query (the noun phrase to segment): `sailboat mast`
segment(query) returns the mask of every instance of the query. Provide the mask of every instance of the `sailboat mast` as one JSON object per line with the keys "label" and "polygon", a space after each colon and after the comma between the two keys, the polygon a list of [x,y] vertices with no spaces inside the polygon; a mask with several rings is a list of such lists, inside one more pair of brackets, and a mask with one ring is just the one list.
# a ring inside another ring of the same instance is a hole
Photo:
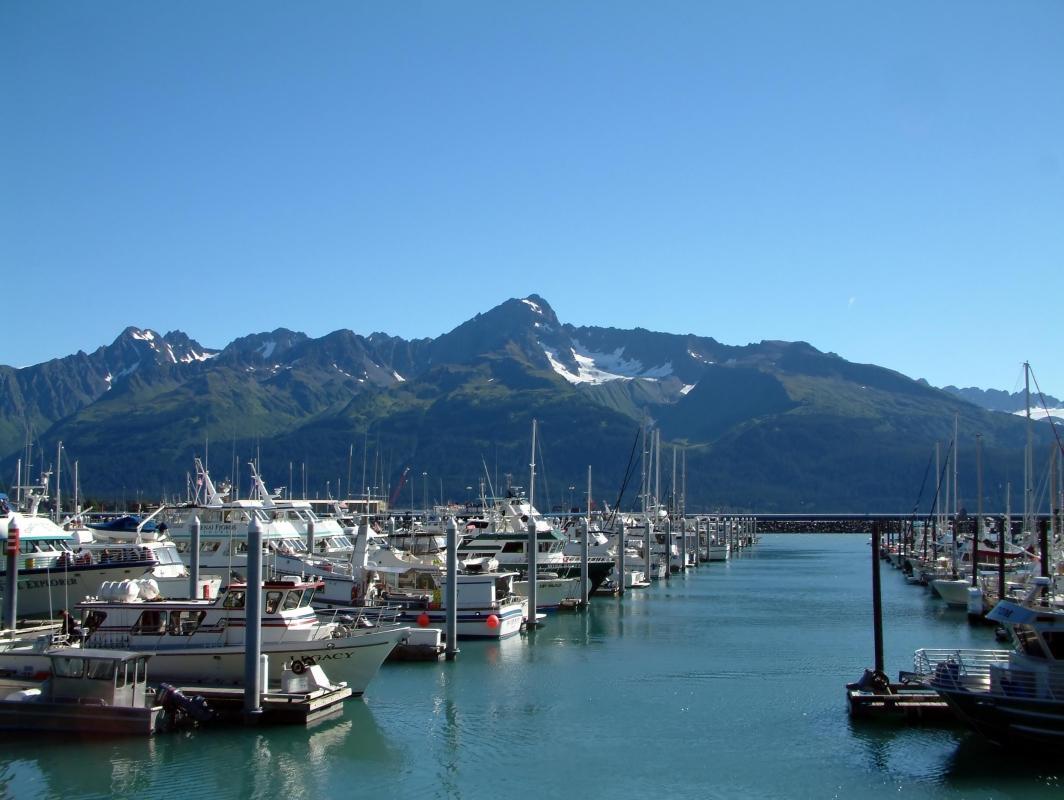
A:
{"label": "sailboat mast", "polygon": [[674,445],[672,455],[673,455],[672,464],[672,496],[670,506],[670,516],[675,517],[678,510],[678,497],[677,474],[677,449]]}
{"label": "sailboat mast", "polygon": [[1033,491],[1032,487],[1033,457],[1032,422],[1030,400],[1030,373],[1029,362],[1024,361],[1025,386],[1026,432],[1026,439],[1024,469],[1024,504],[1023,527],[1026,532],[1033,532]]}
{"label": "sailboat mast", "polygon": [[647,456],[647,426],[646,417],[644,413],[642,428],[642,447],[641,470],[641,481],[642,511],[645,516],[647,512]]}
{"label": "sailboat mast", "polygon": [[529,503],[530,509],[534,504],[534,494],[535,486],[536,466],[535,462],[536,448],[537,420],[534,418],[532,422],[532,447],[530,467],[529,498]]}
{"label": "sailboat mast", "polygon": [[656,513],[661,504],[660,483],[660,474],[661,448],[660,429],[655,429],[655,505]]}
{"label": "sailboat mast", "polygon": [[63,520],[63,441],[55,446],[55,524],[60,524]]}
{"label": "sailboat mast", "polygon": [[953,457],[953,507],[955,520],[959,514],[959,470],[958,466],[959,458],[959,414],[955,414]]}

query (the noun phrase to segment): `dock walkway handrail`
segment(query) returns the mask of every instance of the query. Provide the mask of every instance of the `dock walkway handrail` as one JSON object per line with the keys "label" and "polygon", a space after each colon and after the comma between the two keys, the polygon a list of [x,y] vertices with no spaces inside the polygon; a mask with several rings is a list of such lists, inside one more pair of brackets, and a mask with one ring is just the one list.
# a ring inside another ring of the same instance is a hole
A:
{"label": "dock walkway handrail", "polygon": [[969,649],[927,649],[918,649],[914,655],[914,671],[922,677],[929,678],[935,674],[940,664],[955,665],[959,675],[969,677],[989,678],[990,665],[1003,665],[1008,663],[1010,650]]}

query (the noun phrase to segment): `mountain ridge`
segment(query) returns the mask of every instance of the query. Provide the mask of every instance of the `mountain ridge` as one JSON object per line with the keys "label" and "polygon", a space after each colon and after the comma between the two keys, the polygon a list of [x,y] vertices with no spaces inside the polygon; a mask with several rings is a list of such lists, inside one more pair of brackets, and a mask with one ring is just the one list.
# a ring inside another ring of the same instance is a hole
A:
{"label": "mountain ridge", "polygon": [[[0,366],[0,468],[10,469],[29,439],[50,453],[59,441],[82,459],[84,487],[106,493],[133,482],[152,492],[170,491],[207,440],[230,442],[230,473],[252,452],[269,454],[270,465],[312,462],[314,473],[337,487],[342,472],[352,481],[354,444],[361,441],[366,459],[372,442],[378,489],[387,488],[412,463],[452,485],[451,499],[482,477],[489,452],[504,471],[520,474],[528,465],[527,427],[536,415],[554,452],[544,456],[561,475],[546,474],[546,485],[574,485],[591,461],[603,489],[621,484],[633,434],[645,418],[659,425],[669,446],[682,447],[698,479],[687,488],[691,503],[746,508],[821,508],[842,503],[857,511],[876,502],[910,506],[933,442],[949,442],[954,414],[972,438],[979,431],[997,472],[1016,471],[1023,437],[1022,421],[979,408],[964,398],[879,366],[851,362],[802,342],[767,340],[740,346],[723,344],[710,336],[563,324],[544,297],[531,295],[505,301],[435,338],[408,340],[378,332],[364,336],[344,327],[318,338],[284,328],[241,336],[220,349],[206,348],[182,332],[127,327],[110,345],[21,369]],[[855,465],[856,446],[866,448],[863,465]]]}

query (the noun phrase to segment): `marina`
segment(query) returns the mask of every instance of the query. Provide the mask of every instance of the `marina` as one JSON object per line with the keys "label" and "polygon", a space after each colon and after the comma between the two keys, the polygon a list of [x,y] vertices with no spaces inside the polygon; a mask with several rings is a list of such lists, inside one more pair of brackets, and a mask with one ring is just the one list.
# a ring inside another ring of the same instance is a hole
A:
{"label": "marina", "polygon": [[[671,797],[896,797],[900,791],[926,797],[1056,797],[1061,789],[1056,763],[1002,751],[961,726],[910,727],[851,721],[839,689],[868,665],[871,648],[868,543],[864,535],[763,535],[759,544],[719,564],[706,564],[620,598],[596,597],[585,613],[550,616],[547,626],[499,641],[462,642],[460,658],[451,662],[385,665],[360,702],[346,702],[340,715],[310,728],[205,729],[141,742],[58,740],[43,748],[31,741],[11,741],[0,758],[0,773],[9,792],[19,797],[55,797],[72,792],[68,763],[75,751],[81,761],[77,797],[173,791],[189,797],[246,798],[310,792],[325,795],[346,792],[355,774],[360,791],[415,797],[497,797],[501,791],[519,796],[533,783],[544,797],[664,794]],[[891,672],[910,668],[920,647],[985,648],[997,646],[991,628],[969,626],[966,616],[886,570],[883,577],[885,663]],[[209,764],[247,764],[223,776]],[[537,759],[525,758],[529,741],[536,743]]]}

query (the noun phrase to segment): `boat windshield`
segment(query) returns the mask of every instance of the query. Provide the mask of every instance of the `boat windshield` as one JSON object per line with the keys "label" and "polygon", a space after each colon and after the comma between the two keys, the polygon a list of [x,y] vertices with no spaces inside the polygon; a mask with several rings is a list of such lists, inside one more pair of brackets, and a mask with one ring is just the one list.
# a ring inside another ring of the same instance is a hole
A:
{"label": "boat windshield", "polygon": [[54,676],[60,678],[87,678],[91,680],[112,681],[115,674],[115,661],[111,659],[97,659],[78,657],[54,657],[52,661],[52,671]]}
{"label": "boat windshield", "polygon": [[1026,625],[1018,624],[1014,626],[1014,634],[1017,644],[1018,649],[1027,656],[1040,659],[1045,659],[1046,655],[1042,647],[1036,630],[1032,626]]}
{"label": "boat windshield", "polygon": [[1064,631],[1043,631],[1043,638],[1054,660],[1064,661]]}
{"label": "boat windshield", "polygon": [[160,565],[183,564],[178,554],[176,548],[172,545],[161,547],[154,548],[154,553]]}

